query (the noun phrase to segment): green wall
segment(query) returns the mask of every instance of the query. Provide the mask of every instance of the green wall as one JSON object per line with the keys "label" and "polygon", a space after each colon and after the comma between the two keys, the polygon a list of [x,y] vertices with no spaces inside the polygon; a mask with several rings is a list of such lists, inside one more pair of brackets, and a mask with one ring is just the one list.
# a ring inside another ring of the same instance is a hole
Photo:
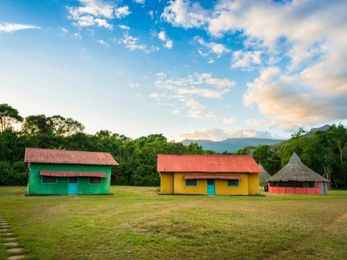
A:
{"label": "green wall", "polygon": [[89,177],[78,177],[78,194],[110,194],[110,190],[111,168],[110,166],[86,165],[73,165],[51,164],[41,164],[31,163],[29,169],[29,177],[27,189],[27,193],[32,195],[36,194],[40,195],[49,194],[68,194],[68,177],[57,177],[57,182],[54,184],[50,184],[42,183],[42,176],[40,176],[40,170],[72,171],[106,172],[107,178],[101,178],[101,184],[89,184]]}

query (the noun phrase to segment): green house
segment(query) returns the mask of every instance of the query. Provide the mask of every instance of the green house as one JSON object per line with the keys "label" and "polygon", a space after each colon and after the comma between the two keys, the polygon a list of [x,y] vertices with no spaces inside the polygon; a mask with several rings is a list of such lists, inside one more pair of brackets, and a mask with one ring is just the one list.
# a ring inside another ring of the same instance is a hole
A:
{"label": "green house", "polygon": [[91,152],[64,150],[32,148],[26,148],[24,161],[28,164],[29,174],[27,189],[27,194],[30,195],[77,194],[110,194],[111,166],[119,165],[109,153],[97,152]]}

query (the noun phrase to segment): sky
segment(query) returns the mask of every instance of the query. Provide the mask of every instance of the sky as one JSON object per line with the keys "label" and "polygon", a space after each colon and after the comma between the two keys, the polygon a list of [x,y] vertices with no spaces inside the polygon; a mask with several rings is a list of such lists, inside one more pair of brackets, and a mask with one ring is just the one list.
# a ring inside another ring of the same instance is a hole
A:
{"label": "sky", "polygon": [[88,133],[94,133],[102,128],[134,138],[155,133],[162,133],[171,140],[196,139],[221,140],[231,137],[250,137],[287,138],[300,127],[307,129],[333,123],[347,124],[347,1],[311,0],[276,1],[272,0],[225,0],[203,1],[177,0],[170,1],[140,0],[119,1],[115,0],[37,0],[24,1],[0,0],[0,103],[7,103],[18,109],[22,116],[41,114],[71,117],[84,124]]}

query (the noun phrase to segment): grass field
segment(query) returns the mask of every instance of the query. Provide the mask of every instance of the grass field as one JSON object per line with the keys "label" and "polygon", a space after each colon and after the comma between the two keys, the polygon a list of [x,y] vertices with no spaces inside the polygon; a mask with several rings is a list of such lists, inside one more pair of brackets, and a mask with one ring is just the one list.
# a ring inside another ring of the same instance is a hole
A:
{"label": "grass field", "polygon": [[[222,197],[192,196],[173,196],[157,195],[157,188],[141,187],[112,187],[113,196],[65,196],[23,197],[25,187],[0,187],[0,213],[6,218],[24,246],[38,259],[147,259],[151,258],[170,259],[271,259],[346,259],[347,253],[347,191],[335,191],[329,196],[293,195],[239,196]],[[4,248],[0,246],[0,259],[4,254]]]}

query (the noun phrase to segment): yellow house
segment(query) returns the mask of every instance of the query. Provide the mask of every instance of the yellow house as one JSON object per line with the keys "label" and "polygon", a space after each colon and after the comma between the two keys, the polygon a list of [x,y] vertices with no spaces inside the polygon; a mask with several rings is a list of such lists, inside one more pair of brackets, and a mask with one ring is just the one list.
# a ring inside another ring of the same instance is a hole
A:
{"label": "yellow house", "polygon": [[259,175],[261,169],[250,155],[169,155],[159,154],[157,158],[157,170],[160,176],[160,194],[195,194],[218,195],[254,195],[259,193]]}

